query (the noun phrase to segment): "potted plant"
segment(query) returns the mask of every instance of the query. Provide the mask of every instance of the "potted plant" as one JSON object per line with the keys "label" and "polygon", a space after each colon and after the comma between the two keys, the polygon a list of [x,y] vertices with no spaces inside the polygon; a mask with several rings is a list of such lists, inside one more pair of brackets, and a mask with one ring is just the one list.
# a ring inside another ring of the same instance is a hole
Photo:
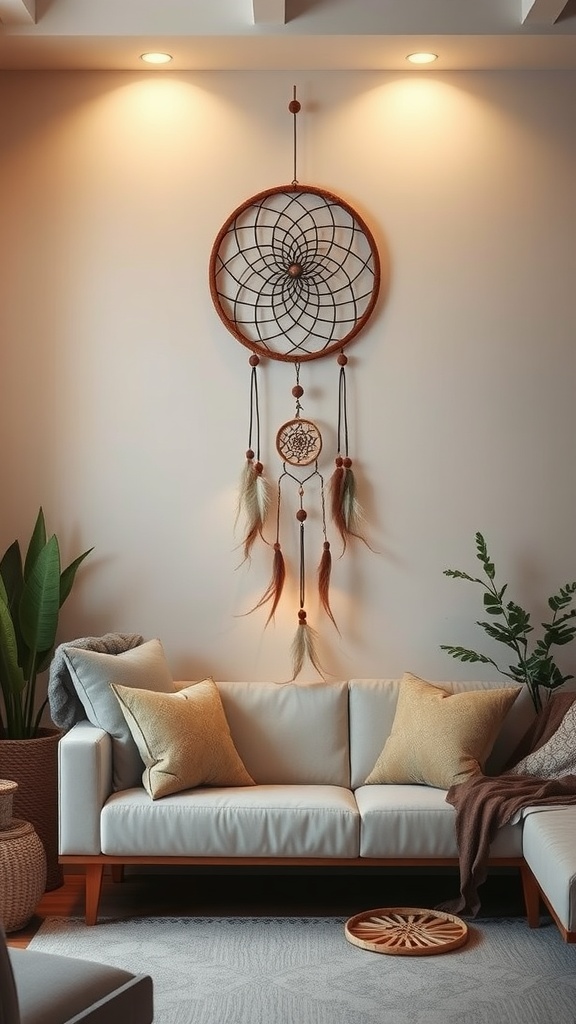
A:
{"label": "potted plant", "polygon": [[576,635],[576,610],[572,606],[576,586],[576,582],[566,583],[547,602],[552,614],[547,622],[540,623],[544,634],[530,647],[529,636],[533,631],[529,613],[512,600],[505,600],[507,585],[496,585],[495,565],[489,555],[483,534],[476,532],[477,559],[482,563],[484,578],[474,577],[463,571],[452,569],[445,570],[444,575],[478,584],[484,590],[483,603],[485,612],[493,620],[476,622],[490,638],[508,647],[516,655],[516,662],[504,669],[491,657],[460,646],[440,645],[441,649],[462,662],[490,664],[500,673],[527,687],[536,712],[541,710],[543,702],[542,690],[549,697],[552,690],[559,688],[574,676],[563,674],[554,661],[552,648],[570,643]]}
{"label": "potted plant", "polygon": [[61,875],[57,862],[57,745],[60,733],[56,729],[43,727],[41,723],[48,699],[38,700],[37,685],[39,675],[48,668],[54,651],[60,610],[71,590],[79,567],[92,549],[84,551],[62,571],[59,544],[56,535],[47,536],[44,514],[40,507],[24,559],[17,539],[10,545],[0,561],[0,777],[14,779],[18,784],[14,810],[17,816],[31,822],[44,842],[48,863],[48,889],[60,883]]}

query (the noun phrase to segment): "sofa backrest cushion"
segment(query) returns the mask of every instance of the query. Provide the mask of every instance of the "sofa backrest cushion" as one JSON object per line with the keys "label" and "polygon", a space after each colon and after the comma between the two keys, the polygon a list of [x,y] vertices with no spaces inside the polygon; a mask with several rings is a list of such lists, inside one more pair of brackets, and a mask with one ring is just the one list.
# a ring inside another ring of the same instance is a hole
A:
{"label": "sofa backrest cushion", "polygon": [[317,683],[231,682],[217,682],[234,744],[248,772],[257,784],[306,784],[350,786],[348,723],[348,686],[346,682]]}
{"label": "sofa backrest cushion", "polygon": [[[349,681],[351,783],[353,789],[363,785],[374,766],[391,731],[395,716],[401,679],[353,679]],[[532,713],[521,693],[505,717],[486,765],[486,773],[495,773],[500,770],[515,745],[530,722]],[[500,689],[508,687],[508,681],[443,681],[432,684],[455,693],[481,689]],[[514,688],[518,685],[509,680],[509,686]]]}

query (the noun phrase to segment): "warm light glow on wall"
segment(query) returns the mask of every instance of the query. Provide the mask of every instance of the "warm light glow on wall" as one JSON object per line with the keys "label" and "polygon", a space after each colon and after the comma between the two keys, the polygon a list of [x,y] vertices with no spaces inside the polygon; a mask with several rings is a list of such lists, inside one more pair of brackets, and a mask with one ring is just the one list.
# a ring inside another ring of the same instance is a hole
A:
{"label": "warm light glow on wall", "polygon": [[173,59],[170,54],[157,52],[149,52],[141,55],[140,59],[147,63],[159,65],[169,63]]}
{"label": "warm light glow on wall", "polygon": [[418,65],[423,65],[432,63],[438,59],[438,55],[426,52],[416,52],[408,55],[406,58],[408,62]]}

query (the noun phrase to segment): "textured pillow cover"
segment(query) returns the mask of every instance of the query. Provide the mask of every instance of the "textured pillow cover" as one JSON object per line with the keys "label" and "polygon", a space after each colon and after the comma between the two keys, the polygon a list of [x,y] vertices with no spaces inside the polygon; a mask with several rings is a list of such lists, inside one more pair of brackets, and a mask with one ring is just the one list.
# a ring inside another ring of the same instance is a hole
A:
{"label": "textured pillow cover", "polygon": [[563,777],[567,775],[576,775],[576,700],[566,712],[557,729],[547,742],[520,760],[510,771],[514,774],[528,775],[545,779],[554,779]]}
{"label": "textured pillow cover", "polygon": [[402,784],[413,783],[448,789],[483,768],[504,717],[520,691],[519,687],[483,690],[473,690],[454,693],[427,682],[409,673],[405,673],[401,681],[396,712],[391,732],[372,770],[366,779],[366,784]]}
{"label": "textured pillow cover", "polygon": [[64,656],[71,677],[88,719],[94,725],[107,731],[112,736],[113,776],[114,789],[119,790],[140,785],[143,765],[140,755],[118,703],[110,688],[111,681],[129,687],[165,692],[174,692],[175,688],[171,671],[160,640],[153,639],[117,655],[100,653],[71,646],[65,648]]}
{"label": "textured pillow cover", "polygon": [[145,765],[141,781],[151,798],[155,799],[198,786],[251,786],[255,784],[244,765],[234,745],[217,686],[212,679],[206,679],[169,694],[157,693],[111,684]]}

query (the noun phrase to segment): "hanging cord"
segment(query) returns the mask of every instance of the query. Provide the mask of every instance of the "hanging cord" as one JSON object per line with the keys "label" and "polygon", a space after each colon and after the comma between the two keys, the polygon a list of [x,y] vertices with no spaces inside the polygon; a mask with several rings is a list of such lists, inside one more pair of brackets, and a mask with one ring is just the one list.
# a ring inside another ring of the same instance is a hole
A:
{"label": "hanging cord", "polygon": [[365,516],[356,496],[356,483],[349,451],[346,368],[348,360],[344,353],[340,352],[337,360],[340,368],[339,375],[337,443],[337,455],[335,459],[335,468],[330,481],[332,517],[342,539],[344,555],[349,540],[354,536],[370,547],[360,531]]}
{"label": "hanging cord", "polygon": [[293,115],[293,176],[292,185],[294,186],[298,185],[297,174],[297,115],[301,109],[301,105],[296,98],[296,85],[293,88],[293,98],[289,105],[288,109]]}
{"label": "hanging cord", "polygon": [[306,582],[305,559],[305,524],[307,517],[307,513],[303,506],[304,490],[304,483],[316,475],[320,476],[316,463],[314,471],[306,477],[304,481],[299,482],[299,490],[300,506],[296,514],[296,518],[299,524],[300,543],[299,574],[299,598],[298,627],[292,643],[293,679],[297,677],[302,669],[306,656],[321,677],[324,678],[324,672],[318,659],[317,650],[317,643],[318,635],[309,625],[305,608],[305,588]]}
{"label": "hanging cord", "polygon": [[254,455],[252,440],[254,430],[256,435],[256,447],[255,456],[257,461],[260,462],[260,418],[258,386],[257,367],[259,363],[259,357],[255,355],[250,357],[251,372],[250,391],[250,405],[249,426],[248,447],[247,458],[250,457],[249,452],[252,451],[252,459]]}
{"label": "hanging cord", "polygon": [[296,383],[292,390],[292,396],[296,399],[295,408],[295,418],[299,418],[303,407],[300,400],[304,393],[304,389],[300,384],[300,372],[301,364],[298,362],[295,363],[295,371]]}
{"label": "hanging cord", "polygon": [[321,504],[322,526],[324,539],[322,555],[318,568],[318,591],[321,604],[340,636],[340,631],[333,614],[330,605],[329,594],[332,564],[331,550],[327,535],[324,479],[322,475],[318,473],[320,479],[321,495]]}
{"label": "hanging cord", "polygon": [[[348,455],[348,443],[349,445],[348,432],[347,397],[347,385],[345,367],[348,358],[341,353],[337,360],[340,365],[339,378],[338,411],[337,438],[337,451],[340,456],[343,450],[346,457]],[[342,434],[344,437],[344,449],[342,445]]]}
{"label": "hanging cord", "polygon": [[[248,444],[245,463],[240,482],[235,525],[242,514],[246,521],[245,534],[243,542],[244,562],[250,558],[252,548],[259,535],[263,539],[262,533],[270,503],[269,486],[263,474],[263,466],[260,460],[260,416],[257,369],[261,360],[254,353],[248,361],[251,367],[250,388],[250,402]],[[253,438],[255,438],[256,453],[253,448]]]}

